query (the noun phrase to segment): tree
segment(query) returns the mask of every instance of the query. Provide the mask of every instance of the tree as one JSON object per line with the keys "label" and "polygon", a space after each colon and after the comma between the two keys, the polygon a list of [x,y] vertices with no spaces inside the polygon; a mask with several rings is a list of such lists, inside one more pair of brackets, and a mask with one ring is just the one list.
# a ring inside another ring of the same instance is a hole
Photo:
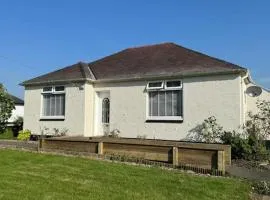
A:
{"label": "tree", "polygon": [[0,82],[0,133],[4,132],[6,128],[7,122],[7,120],[11,117],[12,111],[15,107],[14,103],[4,86]]}

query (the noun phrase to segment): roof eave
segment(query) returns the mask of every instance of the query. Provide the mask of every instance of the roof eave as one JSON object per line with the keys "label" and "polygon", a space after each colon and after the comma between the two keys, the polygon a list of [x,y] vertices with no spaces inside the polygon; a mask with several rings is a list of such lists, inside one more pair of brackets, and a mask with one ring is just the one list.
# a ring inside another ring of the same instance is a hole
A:
{"label": "roof eave", "polygon": [[164,78],[182,78],[195,77],[208,76],[221,75],[238,74],[242,75],[242,73],[247,70],[237,69],[236,70],[230,71],[211,72],[204,72],[188,73],[182,74],[184,73],[173,73],[169,74],[153,75],[146,76],[140,77],[126,78],[108,79],[103,79],[92,81],[94,83],[98,83],[117,82],[133,81],[148,80],[152,80]]}
{"label": "roof eave", "polygon": [[163,78],[178,78],[193,77],[208,76],[234,74],[238,74],[242,75],[247,73],[247,69],[237,69],[229,71],[210,72],[180,73],[171,73],[156,75],[148,75],[140,76],[129,78],[123,78],[103,79],[99,79],[95,80],[87,78],[62,80],[53,80],[49,81],[33,82],[28,83],[26,82],[21,83],[18,85],[24,86],[45,85],[70,83],[79,82],[98,83],[117,82],[134,81],[147,80],[151,80]]}
{"label": "roof eave", "polygon": [[75,79],[59,80],[53,80],[45,81],[29,82],[23,82],[18,85],[22,86],[28,86],[43,85],[59,84],[73,83],[76,82],[90,82],[94,81],[91,79],[85,78],[81,78],[79,79]]}

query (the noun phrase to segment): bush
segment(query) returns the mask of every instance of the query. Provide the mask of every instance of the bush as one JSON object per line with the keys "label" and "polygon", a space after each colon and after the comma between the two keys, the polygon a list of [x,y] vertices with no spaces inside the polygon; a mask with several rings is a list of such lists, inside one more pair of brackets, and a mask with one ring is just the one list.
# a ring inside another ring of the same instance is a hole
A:
{"label": "bush", "polygon": [[105,132],[104,136],[114,138],[119,138],[120,136],[120,130],[116,129],[115,129],[110,132]]}
{"label": "bush", "polygon": [[31,131],[29,130],[23,130],[19,131],[19,134],[17,138],[19,140],[25,141],[29,140],[31,135]]}
{"label": "bush", "polygon": [[66,136],[66,135],[68,131],[68,129],[64,128],[60,130],[60,129],[55,128],[53,129],[54,133],[54,136],[57,137]]}
{"label": "bush", "polygon": [[266,148],[263,144],[258,142],[256,138],[252,137],[245,138],[240,134],[234,131],[232,132],[224,132],[224,133],[221,137],[221,141],[225,144],[231,145],[231,151],[232,159],[237,159],[254,160],[259,161],[263,160],[267,160],[269,157],[269,153]]}
{"label": "bush", "polygon": [[220,142],[220,138],[223,133],[223,127],[221,126],[217,123],[217,119],[213,116],[211,116],[203,121],[203,123],[196,126],[196,127],[189,131],[189,133],[186,139],[187,140],[198,142],[212,143],[216,143]]}
{"label": "bush", "polygon": [[199,142],[214,143],[221,142],[225,144],[231,145],[232,155],[232,159],[243,159],[260,161],[269,159],[270,155],[269,151],[266,147],[266,140],[270,135],[270,101],[258,101],[257,104],[258,113],[256,114],[249,113],[249,117],[238,133],[234,131],[230,132],[223,131],[223,127],[217,123],[217,119],[213,116],[206,119],[190,131],[186,139],[186,140],[191,141]]}
{"label": "bush", "polygon": [[251,147],[248,142],[248,140],[244,139],[241,135],[236,133],[237,132],[224,132],[224,133],[221,137],[221,141],[225,144],[231,145],[231,151],[232,159],[248,159],[249,155],[251,154]]}
{"label": "bush", "polygon": [[14,122],[14,126],[12,128],[13,136],[16,137],[18,136],[20,130],[21,131],[23,128],[23,118],[22,117],[18,117]]}
{"label": "bush", "polygon": [[256,193],[264,195],[270,195],[270,182],[268,181],[257,181],[259,182],[254,182],[252,185],[253,188]]}

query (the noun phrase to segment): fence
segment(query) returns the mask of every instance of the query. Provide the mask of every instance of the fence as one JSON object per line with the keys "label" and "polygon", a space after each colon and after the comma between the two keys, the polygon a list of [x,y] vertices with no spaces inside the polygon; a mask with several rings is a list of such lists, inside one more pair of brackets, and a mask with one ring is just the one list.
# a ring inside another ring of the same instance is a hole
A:
{"label": "fence", "polygon": [[148,164],[156,164],[162,166],[169,166],[193,171],[201,173],[211,173],[217,175],[225,175],[226,167],[231,164],[231,150],[229,145],[214,144],[192,143],[175,141],[161,140],[129,139],[131,138],[108,138],[102,137],[100,138],[48,138],[40,141],[40,151],[48,151],[87,155],[113,160],[137,162]]}

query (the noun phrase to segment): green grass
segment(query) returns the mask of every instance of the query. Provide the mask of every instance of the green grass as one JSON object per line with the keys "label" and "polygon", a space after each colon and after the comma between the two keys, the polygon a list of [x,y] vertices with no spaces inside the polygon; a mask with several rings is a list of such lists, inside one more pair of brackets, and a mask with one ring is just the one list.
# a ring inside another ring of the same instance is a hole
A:
{"label": "green grass", "polygon": [[50,199],[60,200],[79,199],[106,199],[151,199],[155,200],[162,199],[200,200],[213,199],[223,200],[227,199],[234,200],[238,199],[244,200],[248,199],[248,195],[250,188],[248,184],[240,180],[228,178],[199,176],[155,168],[150,168],[139,166],[135,166],[81,158],[49,155],[11,150],[0,150],[0,199],[21,199],[45,200]]}
{"label": "green grass", "polygon": [[13,133],[11,129],[12,128],[6,128],[5,132],[4,133],[0,133],[0,139],[16,139],[13,137]]}

